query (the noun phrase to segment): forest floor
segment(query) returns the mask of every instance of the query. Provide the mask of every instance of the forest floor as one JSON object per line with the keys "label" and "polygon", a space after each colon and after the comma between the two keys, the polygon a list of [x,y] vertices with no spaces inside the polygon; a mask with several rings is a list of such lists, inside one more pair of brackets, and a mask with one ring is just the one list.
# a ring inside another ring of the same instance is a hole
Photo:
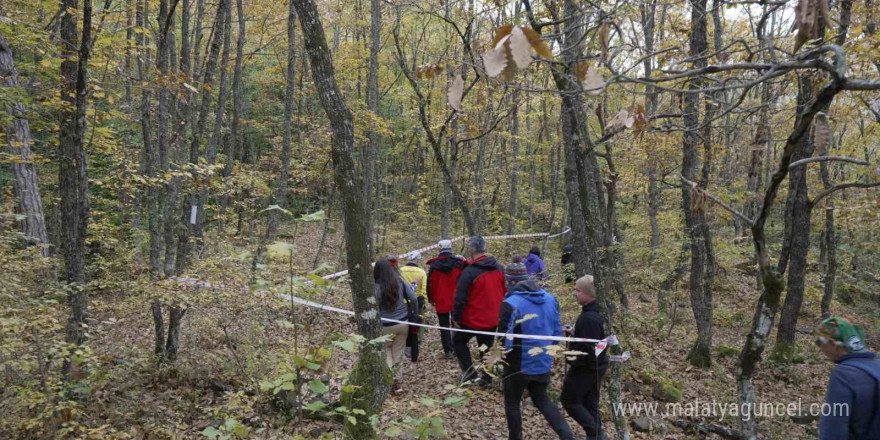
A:
{"label": "forest floor", "polygon": [[[271,393],[260,391],[259,383],[273,380],[292,364],[293,341],[301,354],[304,347],[332,347],[327,340],[356,331],[348,316],[299,307],[294,308],[274,295],[257,295],[237,289],[201,289],[183,321],[179,358],[175,365],[157,370],[152,361],[152,322],[146,289],[95,294],[92,299],[94,372],[93,395],[83,410],[89,419],[124,438],[204,438],[201,431],[233,419],[245,427],[240,433],[242,438],[288,438],[295,433],[307,438],[334,438],[341,425],[335,421],[302,419],[293,423],[272,403]],[[736,402],[735,364],[750,324],[757,295],[754,276],[734,267],[745,260],[737,255],[719,255],[719,271],[715,281],[714,349],[711,369],[692,368],[684,358],[696,335],[685,285],[681,281],[670,298],[676,325],[658,321],[656,292],[635,276],[627,278],[630,309],[616,312],[617,332],[623,348],[633,355],[624,367],[624,403],[654,403],[653,384],[670,384],[682,391],[681,405]],[[395,425],[403,429],[400,438],[412,438],[413,427],[433,416],[440,417],[449,439],[503,439],[507,436],[502,393],[497,390],[467,390],[468,399],[459,405],[434,406],[434,402],[463,394],[456,386],[459,372],[456,360],[443,359],[437,330],[423,334],[419,363],[405,362],[398,376],[404,391],[387,399],[377,426],[383,431]],[[753,382],[760,402],[801,403],[803,407],[822,402],[831,364],[812,346],[810,333],[819,316],[817,289],[809,289],[799,325],[798,343],[801,363],[776,364],[764,359]],[[712,434],[694,434],[673,426],[671,420],[687,420],[736,427],[739,421],[730,415],[662,416],[666,404],[661,402],[650,433],[630,430],[633,438],[714,438]],[[561,284],[558,243],[550,243],[545,258],[551,276],[549,291],[559,297],[564,323],[574,323],[579,312],[570,288]],[[787,416],[759,417],[758,427],[765,438],[815,438],[818,423],[796,424]],[[300,227],[291,270],[300,276],[311,269],[322,228],[317,224]],[[320,371],[331,388],[329,396],[338,395],[344,376],[354,362],[354,355],[337,348]],[[524,435],[526,439],[552,439],[556,436],[529,401],[523,401]],[[835,303],[835,313],[851,316],[867,330],[869,344],[879,339],[876,311],[863,312]],[[226,259],[239,266],[216,266],[201,276],[247,280],[247,254]],[[341,284],[327,290],[302,294],[344,309],[351,309],[350,291]],[[262,275],[268,286],[286,284],[290,261],[274,258]],[[525,254],[532,241],[490,242],[490,251],[506,264],[515,250]],[[401,252],[429,244],[422,236],[390,239],[385,248]],[[329,236],[323,260],[340,260],[340,233]],[[562,361],[555,361],[551,397],[557,399],[563,373]],[[602,400],[605,430],[613,431],[607,395],[603,389]],[[226,255],[239,255],[250,249],[228,245],[219,250]],[[310,324],[296,332],[283,323],[287,319]],[[436,323],[436,315],[428,313],[429,323]],[[569,419],[579,436],[584,432]]]}

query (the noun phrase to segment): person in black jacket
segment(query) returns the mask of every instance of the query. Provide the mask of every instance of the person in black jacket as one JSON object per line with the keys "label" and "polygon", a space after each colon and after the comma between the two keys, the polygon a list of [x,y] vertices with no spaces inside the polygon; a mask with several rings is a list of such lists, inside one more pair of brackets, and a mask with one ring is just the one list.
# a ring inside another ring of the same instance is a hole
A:
{"label": "person in black jacket", "polygon": [[[587,439],[603,439],[607,438],[601,428],[601,416],[599,410],[600,384],[608,365],[607,355],[604,351],[597,357],[594,350],[595,343],[581,342],[572,342],[569,349],[585,353],[569,361],[569,368],[564,380],[560,399],[566,411],[576,422],[582,426],[587,434]],[[593,277],[588,274],[575,281],[575,293],[577,301],[583,308],[574,328],[573,336],[577,338],[602,339],[606,337],[603,326],[604,321],[596,301]]]}

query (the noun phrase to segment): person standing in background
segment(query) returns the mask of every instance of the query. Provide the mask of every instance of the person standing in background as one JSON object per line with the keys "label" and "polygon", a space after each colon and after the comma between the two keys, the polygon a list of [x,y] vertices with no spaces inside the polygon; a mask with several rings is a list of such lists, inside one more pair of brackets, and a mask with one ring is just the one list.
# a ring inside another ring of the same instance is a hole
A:
{"label": "person standing in background", "polygon": [[529,276],[538,280],[542,280],[545,275],[545,265],[540,256],[540,249],[536,246],[532,246],[527,257],[526,256],[525,264]]}

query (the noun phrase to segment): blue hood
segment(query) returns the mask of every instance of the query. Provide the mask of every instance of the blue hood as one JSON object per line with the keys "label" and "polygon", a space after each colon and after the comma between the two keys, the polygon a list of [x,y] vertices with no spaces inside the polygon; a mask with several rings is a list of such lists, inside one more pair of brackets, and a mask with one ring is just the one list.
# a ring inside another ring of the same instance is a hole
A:
{"label": "blue hood", "polygon": [[540,288],[532,281],[528,280],[519,283],[512,287],[508,293],[507,297],[518,296],[523,298],[535,305],[542,305],[547,301],[548,297],[547,292]]}

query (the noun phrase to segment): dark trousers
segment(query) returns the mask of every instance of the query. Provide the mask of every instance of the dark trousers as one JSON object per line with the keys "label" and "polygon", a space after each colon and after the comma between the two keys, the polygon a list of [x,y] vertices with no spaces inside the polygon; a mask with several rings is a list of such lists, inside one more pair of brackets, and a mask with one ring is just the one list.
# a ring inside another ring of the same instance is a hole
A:
{"label": "dark trousers", "polygon": [[[409,332],[407,336],[406,346],[410,348],[411,357],[410,358],[412,362],[418,362],[419,356],[419,352],[420,332],[421,328],[417,326],[410,326]],[[425,307],[424,302],[424,298],[418,296],[419,314],[421,315]]]}
{"label": "dark trousers", "polygon": [[601,431],[601,417],[599,409],[600,391],[600,383],[605,370],[591,371],[587,370],[574,372],[569,371],[564,380],[560,399],[566,411],[585,431],[588,437],[598,437]]}
{"label": "dark trousers", "polygon": [[559,409],[552,403],[547,393],[547,388],[550,382],[550,372],[539,375],[525,375],[518,373],[511,373],[505,372],[505,376],[502,382],[504,394],[505,413],[510,440],[522,440],[522,422],[521,403],[524,390],[528,390],[532,401],[556,433],[562,439],[574,439],[574,434]]}
{"label": "dark trousers", "polygon": [[[490,349],[494,341],[493,336],[489,335],[482,335],[464,332],[455,332],[453,339],[453,344],[455,353],[458,359],[459,365],[464,374],[463,381],[471,380],[475,377],[476,371],[474,367],[470,349],[468,343],[472,338],[476,337],[478,346],[484,345]],[[491,377],[484,372],[482,375],[484,380],[491,383]],[[462,326],[462,329],[473,330],[469,328]]]}
{"label": "dark trousers", "polygon": [[[453,346],[451,332],[448,330],[440,330],[441,336],[441,340],[442,346],[444,353],[450,353],[454,351]],[[442,327],[451,328],[450,319],[450,313],[437,313],[439,324]]]}

